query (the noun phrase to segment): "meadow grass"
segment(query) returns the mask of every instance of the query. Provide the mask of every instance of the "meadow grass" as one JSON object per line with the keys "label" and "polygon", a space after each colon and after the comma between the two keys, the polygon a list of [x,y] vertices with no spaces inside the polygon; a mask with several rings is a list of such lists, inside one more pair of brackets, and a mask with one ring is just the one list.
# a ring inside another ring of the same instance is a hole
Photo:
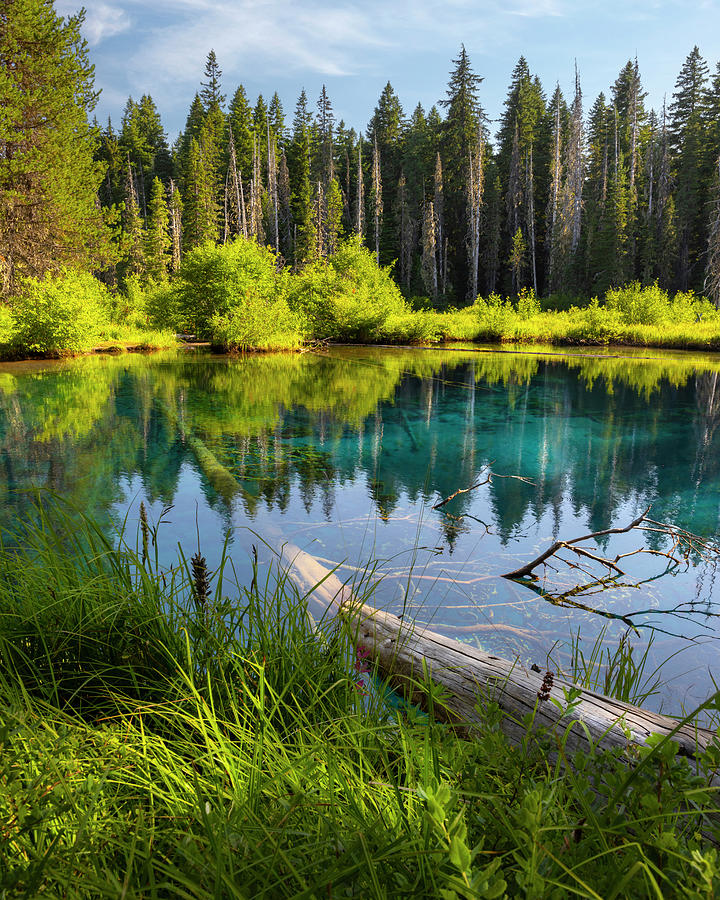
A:
{"label": "meadow grass", "polygon": [[484,724],[468,738],[440,723],[434,714],[444,698],[435,685],[419,685],[430,699],[428,717],[393,708],[370,685],[367,661],[357,655],[338,620],[311,621],[306,602],[278,566],[263,575],[255,565],[250,585],[238,585],[227,553],[216,572],[207,573],[200,552],[165,569],[157,563],[157,527],[144,520],[132,547],[121,535],[111,542],[96,524],[58,500],[44,500],[0,545],[0,896],[92,898],[419,897],[714,897],[720,884],[720,867],[715,848],[701,834],[720,837],[709,780],[720,763],[720,747],[712,746],[696,770],[668,742],[639,750],[634,771],[614,752],[593,752],[564,762],[563,725],[551,734],[538,731],[529,712],[522,745],[510,746],[500,729],[501,713],[492,702],[485,707]]}

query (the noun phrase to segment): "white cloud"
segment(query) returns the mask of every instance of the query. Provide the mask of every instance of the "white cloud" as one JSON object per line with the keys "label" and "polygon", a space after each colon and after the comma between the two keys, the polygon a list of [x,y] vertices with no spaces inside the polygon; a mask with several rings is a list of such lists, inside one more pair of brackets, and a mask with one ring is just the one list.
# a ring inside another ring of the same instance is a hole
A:
{"label": "white cloud", "polygon": [[[102,2],[93,2],[86,6],[83,34],[91,46],[96,46],[106,39],[130,30],[132,22],[128,12],[120,6]],[[71,0],[59,0],[56,4],[56,11],[63,16],[72,15],[76,13],[81,5]]]}

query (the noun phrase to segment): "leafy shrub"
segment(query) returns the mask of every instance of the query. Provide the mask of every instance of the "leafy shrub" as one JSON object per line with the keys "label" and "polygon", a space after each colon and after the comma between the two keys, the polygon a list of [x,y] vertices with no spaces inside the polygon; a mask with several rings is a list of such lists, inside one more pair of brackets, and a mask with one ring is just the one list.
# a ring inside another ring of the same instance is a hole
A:
{"label": "leafy shrub", "polygon": [[541,313],[541,305],[533,289],[522,288],[516,300],[516,309],[518,316],[521,320],[526,320]]}
{"label": "leafy shrub", "polygon": [[374,255],[354,239],[343,244],[325,263],[318,262],[308,267],[292,279],[289,297],[290,307],[302,316],[311,335],[318,339],[365,341],[376,339],[389,316],[409,314],[409,309],[390,273],[390,269],[378,267]]}
{"label": "leafy shrub", "polygon": [[6,344],[10,342],[15,332],[16,327],[11,308],[9,305],[2,304],[0,307],[0,344]]}
{"label": "leafy shrub", "polygon": [[254,241],[240,238],[221,247],[209,242],[187,254],[181,267],[179,282],[174,295],[177,324],[200,336],[223,343],[226,337],[235,336],[238,346],[250,346],[260,337],[269,339],[275,331],[286,332],[290,326],[285,298],[288,275],[277,271],[277,260],[273,252]]}
{"label": "leafy shrub", "polygon": [[383,324],[378,328],[377,338],[380,342],[395,343],[425,343],[437,341],[442,337],[442,331],[438,315],[432,311],[422,312],[417,311],[400,314],[390,314]]}
{"label": "leafy shrub", "polygon": [[19,295],[12,300],[12,312],[16,330],[14,343],[18,351],[31,355],[65,355],[90,349],[99,338],[102,328],[109,323],[109,309],[111,305],[107,291],[92,275],[64,268],[59,275],[48,275],[41,279],[29,278],[23,282]]}
{"label": "leafy shrub", "polygon": [[475,312],[479,320],[483,333],[502,337],[510,326],[511,322],[514,317],[514,310],[510,300],[504,300],[496,293],[491,293],[487,299],[478,297],[474,305]]}
{"label": "leafy shrub", "polygon": [[621,288],[608,290],[605,297],[605,305],[608,310],[616,315],[622,323],[633,325],[639,324],[654,325],[669,317],[670,311],[670,302],[667,292],[660,288],[657,282],[652,285],[642,287],[637,281]]}

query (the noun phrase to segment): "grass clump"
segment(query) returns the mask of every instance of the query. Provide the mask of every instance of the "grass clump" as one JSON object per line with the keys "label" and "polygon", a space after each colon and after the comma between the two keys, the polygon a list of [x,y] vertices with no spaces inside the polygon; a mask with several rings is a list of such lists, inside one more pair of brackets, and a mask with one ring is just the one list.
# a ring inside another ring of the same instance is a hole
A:
{"label": "grass clump", "polygon": [[258,897],[599,897],[716,896],[720,875],[717,854],[700,832],[718,833],[707,779],[720,762],[720,749],[713,747],[696,771],[667,742],[640,751],[633,772],[617,754],[592,752],[563,765],[563,728],[546,735],[534,728],[532,711],[521,721],[524,737],[518,746],[507,743],[497,705],[486,703],[483,726],[467,739],[435,719],[444,697],[430,682],[419,686],[428,699],[429,717],[392,709],[369,684],[366,660],[356,657],[347,633],[334,620],[310,621],[306,603],[278,569],[263,578],[255,563],[250,586],[233,585],[231,562],[225,556],[216,572],[208,572],[200,553],[165,570],[157,563],[157,528],[145,520],[136,548],[106,539],[96,525],[57,501],[45,505],[0,546],[0,847],[0,891],[4,896],[253,898]]}

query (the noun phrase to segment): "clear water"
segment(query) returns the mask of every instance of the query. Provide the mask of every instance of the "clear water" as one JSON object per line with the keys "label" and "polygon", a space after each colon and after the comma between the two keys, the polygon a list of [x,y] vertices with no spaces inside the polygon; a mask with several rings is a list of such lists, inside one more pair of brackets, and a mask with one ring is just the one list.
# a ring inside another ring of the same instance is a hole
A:
{"label": "clear water", "polygon": [[[653,358],[597,355],[331,348],[328,352],[229,359],[193,353],[88,358],[69,362],[0,365],[0,520],[10,528],[29,501],[25,488],[44,485],[113,526],[126,519],[134,528],[142,499],[156,520],[165,506],[173,507],[160,531],[162,556],[171,563],[179,541],[192,554],[198,543],[210,563],[217,562],[226,539],[240,577],[249,579],[252,544],[267,564],[285,540],[303,548],[348,578],[374,558],[382,562],[374,603],[404,613],[458,638],[527,663],[566,665],[572,636],[578,634],[587,653],[602,630],[611,648],[632,623],[639,653],[653,634],[650,668],[662,661],[663,693],[648,703],[672,712],[705,698],[713,688],[720,608],[714,561],[691,560],[668,571],[667,557],[642,553],[623,560],[624,578],[567,595],[568,591],[593,579],[562,563],[532,587],[500,577],[534,557],[552,541],[627,523],[652,503],[652,516],[708,538],[720,538],[720,357],[646,355]],[[633,532],[596,541],[595,553],[613,557],[642,547],[667,551],[663,537]],[[497,476],[519,475],[532,481],[495,477],[435,510],[438,500],[485,479],[488,465]],[[596,574],[603,572],[590,560],[571,557]]]}

